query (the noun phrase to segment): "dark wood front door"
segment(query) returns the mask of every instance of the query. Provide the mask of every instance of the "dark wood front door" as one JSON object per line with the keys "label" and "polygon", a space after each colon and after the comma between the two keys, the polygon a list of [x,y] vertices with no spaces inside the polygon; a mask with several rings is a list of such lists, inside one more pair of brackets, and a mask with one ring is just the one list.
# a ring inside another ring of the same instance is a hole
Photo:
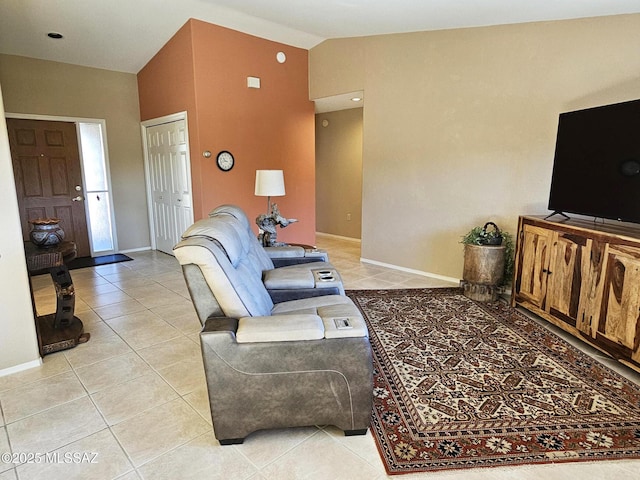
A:
{"label": "dark wood front door", "polygon": [[7,119],[9,138],[24,240],[28,240],[30,228],[29,220],[51,217],[60,218],[60,225],[65,233],[65,239],[75,242],[78,256],[91,256],[87,227],[79,152],[75,124],[66,122],[14,119]]}

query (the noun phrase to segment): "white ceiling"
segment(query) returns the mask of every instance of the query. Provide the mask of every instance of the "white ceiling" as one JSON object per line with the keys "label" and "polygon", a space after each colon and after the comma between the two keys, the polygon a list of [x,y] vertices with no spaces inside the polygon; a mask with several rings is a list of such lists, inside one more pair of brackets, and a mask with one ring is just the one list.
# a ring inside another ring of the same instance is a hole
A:
{"label": "white ceiling", "polygon": [[[640,13],[640,0],[0,0],[0,53],[18,55],[131,73],[137,73],[189,18],[194,18],[293,46],[309,49],[327,39],[403,32],[432,30],[633,13]],[[61,41],[47,38],[47,32],[59,32],[65,36]]]}
{"label": "white ceiling", "polygon": [[355,108],[362,108],[364,105],[364,91],[355,91],[338,95],[316,99],[314,100],[315,104],[315,113],[320,113],[331,112]]}
{"label": "white ceiling", "polygon": [[[308,49],[329,38],[334,38],[417,31],[608,15],[640,12],[640,0],[0,0],[0,53],[12,54],[132,73],[137,73],[189,18],[195,18],[283,43]],[[63,33],[65,39],[54,41],[45,35],[52,31]]]}

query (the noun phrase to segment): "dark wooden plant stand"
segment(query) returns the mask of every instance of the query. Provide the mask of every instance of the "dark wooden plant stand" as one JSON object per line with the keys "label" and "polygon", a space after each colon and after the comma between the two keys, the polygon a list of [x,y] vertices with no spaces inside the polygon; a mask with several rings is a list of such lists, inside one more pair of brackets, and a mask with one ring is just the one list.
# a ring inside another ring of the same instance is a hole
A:
{"label": "dark wooden plant stand", "polygon": [[41,356],[74,347],[78,344],[87,342],[90,337],[90,333],[84,333],[82,321],[74,316],[75,300],[75,292],[70,273],[65,264],[76,257],[76,245],[72,242],[66,241],[54,246],[44,248],[36,246],[30,242],[25,242],[25,252],[29,277],[49,272],[51,276],[56,292],[57,299],[56,312],[52,314],[37,316],[32,287],[31,292],[34,313],[36,317],[36,327]]}

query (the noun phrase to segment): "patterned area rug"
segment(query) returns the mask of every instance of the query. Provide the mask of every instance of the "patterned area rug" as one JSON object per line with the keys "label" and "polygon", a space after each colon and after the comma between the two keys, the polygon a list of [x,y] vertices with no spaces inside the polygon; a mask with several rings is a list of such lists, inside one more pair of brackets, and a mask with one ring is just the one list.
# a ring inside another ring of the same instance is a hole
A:
{"label": "patterned area rug", "polygon": [[369,327],[374,356],[374,406],[372,430],[388,474],[395,474],[453,469],[607,459],[640,458],[640,387],[602,365],[504,303],[483,304],[464,297],[458,288],[347,291],[363,313]]}

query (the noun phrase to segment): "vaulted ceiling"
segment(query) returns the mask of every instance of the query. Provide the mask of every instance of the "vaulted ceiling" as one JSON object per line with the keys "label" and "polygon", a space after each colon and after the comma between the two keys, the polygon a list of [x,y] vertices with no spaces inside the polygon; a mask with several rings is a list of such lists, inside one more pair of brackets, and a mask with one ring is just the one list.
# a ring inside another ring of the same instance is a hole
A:
{"label": "vaulted ceiling", "polygon": [[[132,73],[137,73],[189,18],[195,18],[279,42],[308,49],[327,39],[334,38],[444,29],[634,13],[640,12],[640,0],[245,0],[1,0],[0,5],[0,53],[18,55]],[[56,40],[46,37],[50,31],[64,35],[62,39]]]}

